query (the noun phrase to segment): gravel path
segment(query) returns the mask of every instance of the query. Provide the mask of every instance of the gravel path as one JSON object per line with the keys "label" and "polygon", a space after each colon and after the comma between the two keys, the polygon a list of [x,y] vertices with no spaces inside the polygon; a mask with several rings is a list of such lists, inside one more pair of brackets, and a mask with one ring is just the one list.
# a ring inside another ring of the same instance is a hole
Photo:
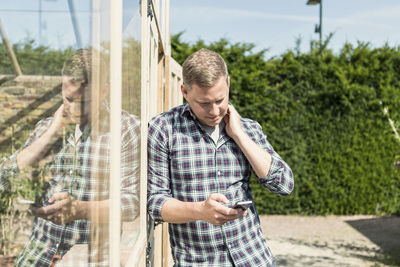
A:
{"label": "gravel path", "polygon": [[400,266],[400,217],[356,216],[282,216],[260,216],[263,232],[279,266],[289,266],[293,267],[302,266],[395,266]]}

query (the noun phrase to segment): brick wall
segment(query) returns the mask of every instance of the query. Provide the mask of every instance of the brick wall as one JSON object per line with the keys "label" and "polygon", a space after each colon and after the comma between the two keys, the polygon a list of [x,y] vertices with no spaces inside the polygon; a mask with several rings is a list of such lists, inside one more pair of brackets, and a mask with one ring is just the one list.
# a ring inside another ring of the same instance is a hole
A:
{"label": "brick wall", "polygon": [[61,76],[21,76],[17,77],[9,75],[0,75],[0,155],[9,154],[20,147],[34,128],[35,124],[41,119],[52,115],[57,109],[61,103],[62,99],[61,94]]}

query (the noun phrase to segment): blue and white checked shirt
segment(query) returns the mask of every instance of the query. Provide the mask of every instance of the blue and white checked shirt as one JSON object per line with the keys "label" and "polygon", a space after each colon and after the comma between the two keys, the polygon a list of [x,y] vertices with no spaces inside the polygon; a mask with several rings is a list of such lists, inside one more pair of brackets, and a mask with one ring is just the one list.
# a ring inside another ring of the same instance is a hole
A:
{"label": "blue and white checked shirt", "polygon": [[[149,124],[148,145],[148,211],[155,221],[163,221],[161,214],[161,208],[168,199],[175,198],[181,201],[190,202],[205,201],[211,193],[220,193],[225,195],[232,203],[240,200],[252,200],[251,191],[249,186],[252,167],[236,143],[223,130],[217,144],[206,133],[190,109],[188,104],[174,108],[152,119]],[[275,266],[274,259],[266,243],[261,230],[258,214],[253,205],[248,211],[248,216],[227,223],[221,226],[216,226],[204,221],[200,221],[178,224],[169,224],[170,239],[175,266],[250,266]],[[251,139],[271,154],[272,158],[271,166],[267,177],[259,178],[261,184],[275,194],[284,195],[290,194],[294,186],[293,174],[290,168],[274,150],[267,140],[260,125],[253,120],[241,118],[242,127]]]}

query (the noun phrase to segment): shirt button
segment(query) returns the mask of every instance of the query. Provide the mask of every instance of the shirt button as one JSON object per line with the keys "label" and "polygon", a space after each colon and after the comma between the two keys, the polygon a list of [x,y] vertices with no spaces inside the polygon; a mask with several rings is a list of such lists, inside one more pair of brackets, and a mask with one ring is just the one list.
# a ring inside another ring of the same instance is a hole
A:
{"label": "shirt button", "polygon": [[217,175],[220,176],[221,174],[220,170],[219,172],[218,170]]}
{"label": "shirt button", "polygon": [[73,174],[73,170],[70,170],[69,174],[72,175]]}

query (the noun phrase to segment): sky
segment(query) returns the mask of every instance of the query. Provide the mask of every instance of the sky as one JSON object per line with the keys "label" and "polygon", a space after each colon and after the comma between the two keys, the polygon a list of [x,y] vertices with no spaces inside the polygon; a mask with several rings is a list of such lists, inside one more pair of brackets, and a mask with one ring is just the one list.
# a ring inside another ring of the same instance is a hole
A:
{"label": "sky", "polygon": [[[256,44],[255,50],[268,49],[265,56],[270,57],[279,55],[295,47],[295,40],[301,38],[301,51],[309,51],[310,40],[318,40],[319,35],[314,32],[314,25],[319,23],[319,5],[312,6],[306,5],[307,0],[252,0],[248,1],[230,0],[171,0],[170,7],[170,26],[172,35],[183,31],[182,40],[192,43],[200,39],[209,43],[225,38],[232,43],[243,42]],[[400,0],[323,0],[323,9],[322,30],[324,39],[330,33],[335,33],[328,47],[338,52],[346,41],[355,44],[359,41],[370,43],[372,47],[383,46],[386,42],[391,46],[400,46]],[[76,46],[76,41],[70,16],[68,10],[68,0],[0,0],[0,16],[9,38],[13,44],[28,39],[34,39],[37,44],[43,44],[56,48],[64,48],[68,46]],[[90,42],[90,0],[73,0],[75,7],[83,45]],[[124,1],[125,13],[134,12],[135,22],[139,22],[137,8],[139,0]],[[128,15],[124,15],[124,25],[129,24]],[[141,27],[136,27],[136,37]]]}
{"label": "sky", "polygon": [[[203,0],[199,1],[171,0],[171,31],[172,35],[183,31],[182,40],[189,42],[194,42],[200,39],[209,43],[226,37],[232,43],[241,42],[254,43],[257,49],[269,49],[266,54],[267,57],[275,56],[295,47],[295,40],[301,37],[301,51],[308,51],[310,47],[310,40],[319,40],[319,35],[314,32],[314,25],[319,23],[319,5],[306,5],[307,0],[253,0],[248,1],[230,0]],[[386,42],[391,46],[400,46],[400,0],[322,0],[322,27],[323,39],[330,33],[335,33],[328,47],[338,52],[346,41],[356,45],[358,41],[369,42],[373,48],[383,46]]]}
{"label": "sky", "polygon": [[[92,0],[72,0],[74,10],[79,33],[80,45],[79,45],[74,31],[74,27],[72,22],[68,0],[0,0],[0,18],[11,43],[16,43],[25,42],[25,40],[35,40],[35,45],[45,45],[55,49],[65,48],[71,46],[75,48],[87,47],[91,44],[92,30],[91,32],[92,11]],[[139,0],[125,0],[123,3],[124,9],[122,18],[125,37],[133,37],[140,40],[140,33],[141,29],[139,7]],[[98,12],[101,23],[101,30],[100,35],[102,40],[109,40],[110,36],[109,31],[110,21],[108,0],[97,0],[100,12]]]}

